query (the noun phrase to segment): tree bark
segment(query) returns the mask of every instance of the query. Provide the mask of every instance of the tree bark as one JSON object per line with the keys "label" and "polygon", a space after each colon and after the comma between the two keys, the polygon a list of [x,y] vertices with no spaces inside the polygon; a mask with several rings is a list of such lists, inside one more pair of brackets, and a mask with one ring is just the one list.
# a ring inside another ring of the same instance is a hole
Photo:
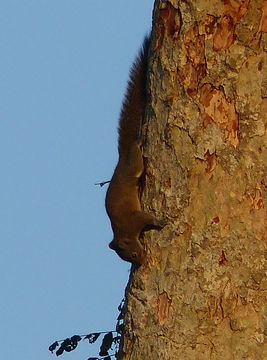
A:
{"label": "tree bark", "polygon": [[153,38],[149,76],[151,100],[148,105],[147,120],[143,128],[144,153],[146,160],[145,188],[142,197],[144,209],[160,218],[168,218],[168,224],[161,232],[151,231],[144,235],[144,243],[147,248],[147,263],[132,272],[126,293],[127,308],[122,349],[123,359],[140,360],[144,359],[227,360],[239,359],[260,360],[267,359],[266,344],[267,325],[266,227],[267,99],[267,0],[210,0],[164,1],[155,2],[153,24]]}

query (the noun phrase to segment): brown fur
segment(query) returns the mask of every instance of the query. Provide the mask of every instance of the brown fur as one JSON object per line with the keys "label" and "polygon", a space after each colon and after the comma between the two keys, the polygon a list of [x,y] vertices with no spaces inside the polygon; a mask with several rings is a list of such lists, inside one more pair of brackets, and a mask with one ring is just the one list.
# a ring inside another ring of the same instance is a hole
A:
{"label": "brown fur", "polygon": [[130,72],[130,78],[127,89],[120,116],[119,125],[119,138],[118,142],[119,160],[110,183],[106,196],[106,208],[114,234],[114,238],[109,245],[111,249],[115,250],[122,259],[139,265],[144,262],[145,254],[144,249],[139,239],[141,233],[146,227],[155,228],[162,228],[164,223],[155,219],[154,217],[142,211],[138,194],[138,188],[139,180],[144,171],[143,158],[140,146],[140,133],[146,105],[146,84],[149,46],[150,42],[150,38],[146,37],[139,55],[135,61]]}

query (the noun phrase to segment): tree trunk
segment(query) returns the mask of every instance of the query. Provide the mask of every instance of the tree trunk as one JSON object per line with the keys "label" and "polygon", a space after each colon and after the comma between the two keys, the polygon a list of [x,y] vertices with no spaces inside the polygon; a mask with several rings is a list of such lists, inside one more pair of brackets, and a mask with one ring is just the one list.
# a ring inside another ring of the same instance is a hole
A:
{"label": "tree trunk", "polygon": [[261,360],[267,359],[265,338],[267,320],[266,295],[267,281],[265,272],[267,255],[266,248],[266,186],[267,69],[266,65],[267,29],[267,1],[259,0],[192,0],[182,1],[176,0],[164,1],[156,1],[154,12],[153,42],[151,51],[150,82],[151,101],[148,105],[147,120],[143,128],[144,153],[146,160],[146,175],[142,203],[145,209],[159,218],[168,218],[168,224],[161,232],[151,231],[144,235],[144,242],[147,247],[147,263],[132,272],[126,293],[127,307],[122,349],[123,359],[140,360],[156,359],[167,360],[238,359]]}

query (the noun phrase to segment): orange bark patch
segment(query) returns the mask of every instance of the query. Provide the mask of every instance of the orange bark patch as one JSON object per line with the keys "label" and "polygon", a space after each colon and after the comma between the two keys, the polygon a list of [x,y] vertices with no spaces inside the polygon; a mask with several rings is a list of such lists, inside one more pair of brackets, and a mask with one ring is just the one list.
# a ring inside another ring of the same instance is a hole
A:
{"label": "orange bark patch", "polygon": [[220,218],[217,216],[213,218],[212,221],[212,222],[217,224],[218,223],[220,222]]}
{"label": "orange bark patch", "polygon": [[267,1],[265,1],[262,7],[262,15],[259,28],[259,31],[266,32],[267,32]]}
{"label": "orange bark patch", "polygon": [[214,122],[222,130],[224,130],[228,141],[235,147],[239,144],[238,134],[238,130],[239,124],[238,116],[235,110],[234,103],[227,99],[222,88],[217,89],[210,84],[204,84],[200,91],[200,102],[204,108],[202,111],[203,122],[203,126],[207,125],[207,119]]}
{"label": "orange bark patch", "polygon": [[184,42],[186,50],[186,64],[182,68],[180,72],[180,78],[181,80],[187,88],[187,93],[191,96],[196,95],[199,83],[205,77],[206,73],[205,45],[204,41],[205,39],[204,35],[200,35],[199,32],[198,25],[194,24],[188,31],[185,35]]}
{"label": "orange bark patch", "polygon": [[233,20],[230,16],[224,15],[217,27],[217,29],[213,39],[213,49],[216,51],[223,49],[229,48],[233,43],[235,39],[234,31],[235,27]]}
{"label": "orange bark patch", "polygon": [[171,304],[172,301],[169,298],[166,292],[165,291],[160,294],[159,293],[158,302],[158,317],[160,325],[163,325],[166,321],[168,319],[169,313],[169,308]]}
{"label": "orange bark patch", "polygon": [[224,251],[222,250],[219,260],[219,265],[222,265],[227,261]]}
{"label": "orange bark patch", "polygon": [[221,20],[217,26],[216,32],[215,32],[213,40],[213,49],[216,51],[229,48],[233,43],[235,39],[235,29],[240,20],[246,13],[248,6],[250,0],[224,0],[224,13]]}

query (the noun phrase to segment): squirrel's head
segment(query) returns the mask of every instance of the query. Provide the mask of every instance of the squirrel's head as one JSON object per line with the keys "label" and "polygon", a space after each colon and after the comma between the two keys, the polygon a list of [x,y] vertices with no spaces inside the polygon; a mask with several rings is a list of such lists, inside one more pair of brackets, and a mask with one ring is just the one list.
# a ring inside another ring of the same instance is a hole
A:
{"label": "squirrel's head", "polygon": [[114,238],[110,243],[109,246],[112,249],[120,256],[120,258],[124,260],[135,264],[140,265],[144,262],[144,258],[145,256],[143,247],[141,245],[139,240],[122,239],[118,239],[120,240]]}

